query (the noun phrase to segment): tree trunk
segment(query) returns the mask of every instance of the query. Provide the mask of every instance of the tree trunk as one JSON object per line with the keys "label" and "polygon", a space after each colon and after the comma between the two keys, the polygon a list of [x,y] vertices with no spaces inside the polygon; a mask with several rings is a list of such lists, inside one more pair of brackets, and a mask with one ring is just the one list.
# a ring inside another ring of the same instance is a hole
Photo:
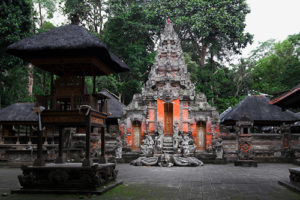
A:
{"label": "tree trunk", "polygon": [[42,4],[38,3],[39,8],[40,22],[40,29],[44,28],[43,27],[43,19],[42,14],[41,5]]}
{"label": "tree trunk", "polygon": [[42,73],[42,89],[44,94],[46,95],[46,73],[44,70]]}
{"label": "tree trunk", "polygon": [[27,67],[28,67],[27,78],[27,86],[28,96],[32,96],[33,92],[33,66],[30,62]]}
{"label": "tree trunk", "polygon": [[207,52],[207,46],[203,40],[202,43],[200,58],[200,63],[202,67],[204,67],[206,54]]}
{"label": "tree trunk", "polygon": [[[214,72],[213,59],[213,53],[211,52],[210,58],[211,72],[211,85],[210,85],[212,93],[212,104],[214,104],[214,94],[215,96],[214,91],[214,80],[213,75],[214,77],[214,73],[213,70]],[[204,61],[203,64],[202,66],[204,66]],[[201,56],[201,60],[202,62],[202,58]]]}
{"label": "tree trunk", "polygon": [[[202,51],[196,39],[193,35],[191,31],[189,29],[188,31],[189,36],[190,35],[192,42],[192,43],[194,46],[198,55],[199,57],[200,55],[200,59],[202,54]],[[200,60],[200,64],[201,63],[201,59]],[[202,65],[200,66],[205,66],[203,65],[201,64]]]}

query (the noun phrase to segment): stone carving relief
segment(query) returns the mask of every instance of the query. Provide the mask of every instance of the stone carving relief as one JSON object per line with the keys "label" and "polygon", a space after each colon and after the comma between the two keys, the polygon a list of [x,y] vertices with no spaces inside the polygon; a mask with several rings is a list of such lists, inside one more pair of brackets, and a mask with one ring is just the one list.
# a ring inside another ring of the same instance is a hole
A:
{"label": "stone carving relief", "polygon": [[184,157],[185,157],[189,156],[195,152],[196,148],[195,143],[194,145],[194,141],[190,136],[186,135],[183,137],[182,146],[182,152]]}
{"label": "stone carving relief", "polygon": [[116,140],[116,145],[115,152],[116,158],[120,159],[121,157],[122,159],[122,147],[123,147],[121,138],[119,137],[117,137]]}
{"label": "stone carving relief", "polygon": [[154,142],[151,136],[150,135],[146,135],[142,142],[141,149],[142,153],[147,156],[152,156],[153,154],[154,146]]}
{"label": "stone carving relief", "polygon": [[216,159],[223,159],[223,142],[221,138],[218,138],[214,146],[216,157]]}
{"label": "stone carving relief", "polygon": [[173,136],[173,149],[175,154],[180,154],[181,152],[181,145],[183,140],[182,136],[179,132],[179,124],[176,120],[174,123],[173,130],[174,131]]}
{"label": "stone carving relief", "polygon": [[160,153],[162,152],[163,144],[163,126],[162,122],[159,121],[157,127],[157,131],[158,135],[155,138],[155,151],[156,153]]}

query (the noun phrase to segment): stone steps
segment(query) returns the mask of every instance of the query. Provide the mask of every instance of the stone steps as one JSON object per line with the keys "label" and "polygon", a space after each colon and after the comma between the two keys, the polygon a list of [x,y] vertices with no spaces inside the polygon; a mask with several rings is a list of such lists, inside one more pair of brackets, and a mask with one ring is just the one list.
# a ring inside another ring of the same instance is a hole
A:
{"label": "stone steps", "polygon": [[163,147],[162,149],[163,153],[172,154],[174,154],[173,145],[173,138],[171,137],[164,137],[163,140]]}

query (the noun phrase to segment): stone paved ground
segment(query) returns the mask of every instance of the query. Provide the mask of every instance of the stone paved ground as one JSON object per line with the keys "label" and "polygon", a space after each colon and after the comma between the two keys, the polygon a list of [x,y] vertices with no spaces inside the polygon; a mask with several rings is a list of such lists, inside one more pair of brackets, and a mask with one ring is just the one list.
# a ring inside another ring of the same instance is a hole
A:
{"label": "stone paved ground", "polygon": [[[34,200],[40,199],[47,200],[53,199],[57,200],[64,199],[106,199],[110,200],[117,199],[146,199],[165,199],[169,200],[182,199],[208,200],[212,199],[223,200],[289,200],[300,200],[300,194],[293,192],[278,184],[277,180],[284,180],[288,181],[288,168],[296,166],[290,164],[261,164],[256,168],[252,168],[234,167],[233,164],[221,165],[216,165],[208,164],[202,167],[188,168],[175,167],[171,168],[149,167],[136,167],[125,164],[118,165],[119,173],[118,179],[123,180],[124,184],[108,192],[101,196],[63,195],[18,195],[14,194],[6,197],[0,196],[0,199],[4,199],[11,200],[11,199]],[[19,186],[17,180],[17,175],[20,174],[20,169],[10,168],[0,168],[0,192],[1,194]]]}

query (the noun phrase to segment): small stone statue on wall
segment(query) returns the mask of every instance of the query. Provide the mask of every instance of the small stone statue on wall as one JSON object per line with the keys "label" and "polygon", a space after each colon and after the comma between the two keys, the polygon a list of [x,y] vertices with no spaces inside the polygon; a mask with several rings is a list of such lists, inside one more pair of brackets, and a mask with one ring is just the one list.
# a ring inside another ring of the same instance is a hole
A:
{"label": "small stone statue on wall", "polygon": [[186,135],[183,137],[182,146],[182,152],[184,157],[185,155],[185,157],[190,155],[194,153],[196,149],[196,146],[194,144],[193,138],[192,140],[188,135]]}
{"label": "small stone statue on wall", "polygon": [[173,127],[174,134],[173,135],[173,147],[174,153],[181,153],[181,151],[180,147],[183,139],[181,135],[179,135],[179,130],[177,129],[179,129],[178,125],[179,125],[177,121],[175,121]]}
{"label": "small stone statue on wall", "polygon": [[215,151],[216,155],[216,159],[223,159],[223,146],[222,142],[223,142],[221,138],[218,138],[214,146]]}
{"label": "small stone statue on wall", "polygon": [[157,128],[158,136],[155,137],[155,147],[157,152],[161,152],[163,147],[163,126],[162,122],[159,121],[158,124]]}
{"label": "small stone statue on wall", "polygon": [[121,157],[122,159],[122,141],[120,137],[117,137],[116,140],[116,147],[115,152],[116,158],[120,159]]}
{"label": "small stone statue on wall", "polygon": [[152,156],[153,154],[154,142],[151,136],[150,135],[146,135],[142,142],[144,143],[141,146],[141,150],[144,155],[148,156]]}

